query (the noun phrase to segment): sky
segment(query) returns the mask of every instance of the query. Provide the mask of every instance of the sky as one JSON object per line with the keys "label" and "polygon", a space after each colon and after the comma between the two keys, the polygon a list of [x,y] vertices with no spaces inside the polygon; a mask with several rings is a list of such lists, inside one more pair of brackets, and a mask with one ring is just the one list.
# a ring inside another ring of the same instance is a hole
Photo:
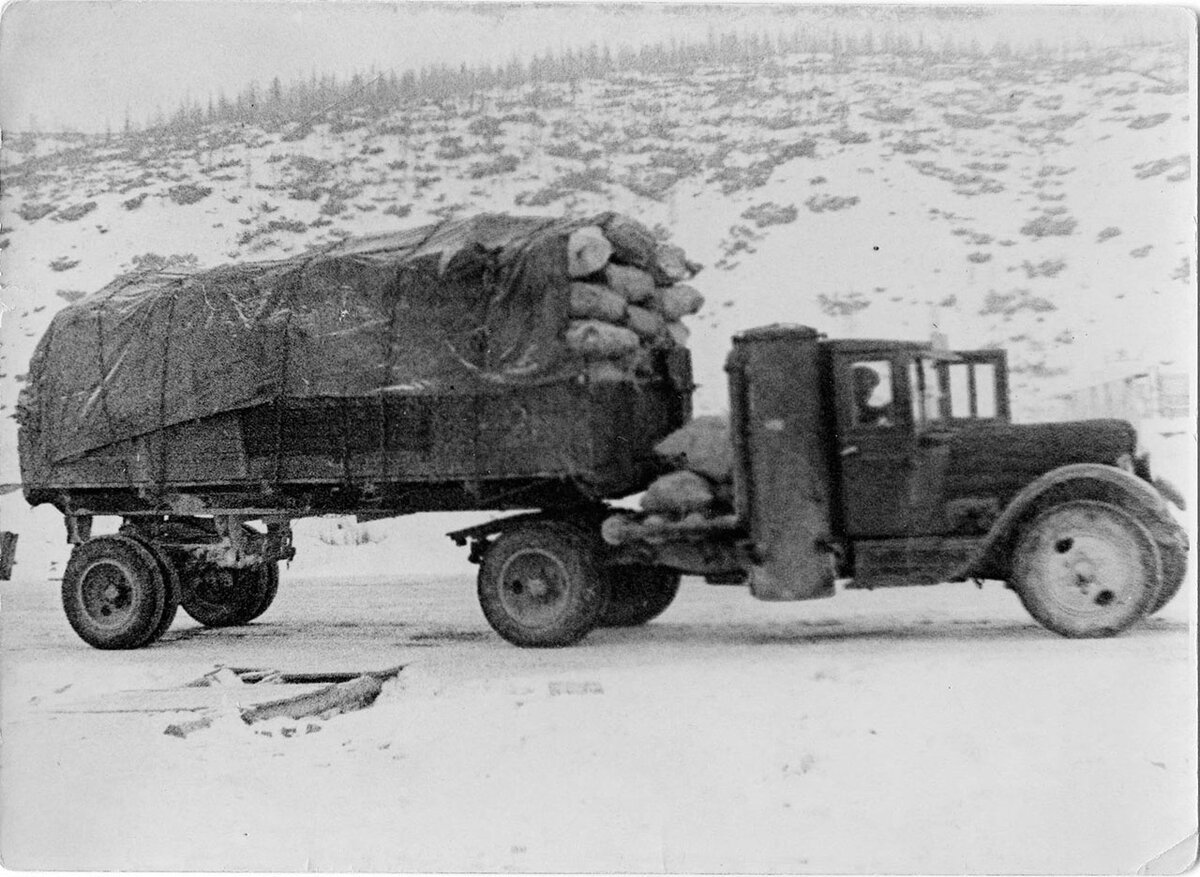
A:
{"label": "sky", "polygon": [[[231,97],[252,80],[264,85],[277,75],[285,83],[317,72],[344,75],[371,70],[418,68],[427,64],[496,63],[598,41],[614,47],[673,39],[704,39],[710,32],[787,30],[806,24],[856,29],[867,25],[852,9],[778,4],[646,4],[586,3],[536,4],[424,2],[214,2],[210,0],[115,0],[16,0],[5,5],[0,25],[0,128],[7,130],[119,130],[127,114],[136,122],[149,121],[158,109],[169,115],[185,98],[205,102],[222,91]],[[1186,10],[1147,6],[1117,8],[1001,6],[966,17],[951,17],[950,6],[917,12],[894,6],[875,9],[867,23],[889,21],[937,32],[949,29],[979,37],[984,44],[1002,33],[1015,44],[1038,36],[1085,35],[1092,29],[1102,39],[1132,31],[1177,33],[1188,26]]]}

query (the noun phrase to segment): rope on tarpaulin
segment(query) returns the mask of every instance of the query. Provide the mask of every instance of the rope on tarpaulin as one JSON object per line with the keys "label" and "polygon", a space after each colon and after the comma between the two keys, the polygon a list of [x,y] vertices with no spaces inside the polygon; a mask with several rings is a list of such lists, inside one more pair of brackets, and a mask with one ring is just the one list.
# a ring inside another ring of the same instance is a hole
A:
{"label": "rope on tarpaulin", "polygon": [[276,493],[282,494],[283,468],[283,454],[282,450],[283,436],[283,413],[288,383],[290,379],[289,371],[290,359],[291,335],[290,327],[294,311],[289,307],[284,321],[282,346],[283,350],[283,361],[281,365],[281,373],[275,403],[275,416],[274,481]]}
{"label": "rope on tarpaulin", "polygon": [[168,436],[166,428],[167,386],[170,360],[170,347],[176,303],[180,289],[176,287],[171,290],[164,336],[160,384],[159,415],[159,433],[160,455],[158,499],[161,503],[167,492]]}
{"label": "rope on tarpaulin", "polygon": [[[103,413],[109,437],[113,436],[115,432],[111,410],[108,403],[108,371],[105,360],[104,352],[105,348],[104,343],[103,319],[105,311],[103,299],[98,304],[96,312],[97,346],[97,354],[100,406]],[[133,482],[127,455],[120,460],[125,472],[125,482],[131,486]]]}

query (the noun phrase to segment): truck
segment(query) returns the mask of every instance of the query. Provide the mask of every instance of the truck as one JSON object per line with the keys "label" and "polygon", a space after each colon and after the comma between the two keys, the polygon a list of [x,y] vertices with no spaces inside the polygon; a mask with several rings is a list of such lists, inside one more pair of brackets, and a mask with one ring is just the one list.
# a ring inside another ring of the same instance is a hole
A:
{"label": "truck", "polygon": [[[646,624],[671,605],[684,574],[746,587],[759,600],[800,600],[832,596],[838,579],[860,588],[988,579],[1006,582],[1040,625],[1066,637],[1114,636],[1169,602],[1186,578],[1189,541],[1155,481],[1128,422],[1012,423],[1004,351],[951,351],[928,342],[832,339],[806,326],[770,325],[737,334],[727,361],[732,471],[728,497],[699,513],[670,518],[620,507],[614,502],[641,492],[668,469],[654,447],[691,420],[694,385],[688,348],[668,342],[650,344],[620,370],[597,371],[562,346],[569,237],[584,222],[493,218],[341,243],[292,259],[179,276],[127,276],[59,314],[36,352],[18,410],[23,489],[30,504],[52,503],[63,515],[72,552],[60,585],[65,616],[81,639],[98,649],[136,649],[158,641],[182,609],[211,628],[248,624],[269,608],[279,589],[279,563],[293,558],[292,519],[335,513],[371,520],[437,509],[515,512],[448,535],[478,564],[477,593],[483,615],[501,638],[521,647],[562,647],[577,642],[596,627]],[[121,517],[117,534],[91,535],[97,515]],[[609,215],[584,221],[606,229]]]}
{"label": "truck", "polygon": [[1187,574],[1189,540],[1164,496],[1183,502],[1177,489],[1151,475],[1149,454],[1139,453],[1136,430],[1127,421],[1101,419],[1068,423],[1012,423],[1010,414],[1007,359],[1004,350],[949,351],[928,342],[829,339],[811,327],[772,325],[737,334],[727,361],[734,498],[725,514],[688,515],[676,520],[620,509],[539,513],[502,519],[451,534],[479,562],[478,596],[490,624],[504,639],[525,647],[572,643],[598,625],[637,625],[653,619],[672,602],[683,574],[701,576],[711,584],[746,584],[754,598],[776,601],[832,597],[838,581],[863,589],[972,580],[1002,580],[1041,626],[1068,638],[1115,636],[1173,599]]}

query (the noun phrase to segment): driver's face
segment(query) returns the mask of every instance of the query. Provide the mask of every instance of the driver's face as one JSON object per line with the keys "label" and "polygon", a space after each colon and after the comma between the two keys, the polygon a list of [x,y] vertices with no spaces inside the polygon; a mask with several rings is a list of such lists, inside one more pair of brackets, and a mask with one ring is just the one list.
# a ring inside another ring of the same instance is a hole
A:
{"label": "driver's face", "polygon": [[856,399],[860,402],[865,402],[871,397],[879,383],[879,379],[875,372],[871,370],[864,369],[854,373],[854,389]]}

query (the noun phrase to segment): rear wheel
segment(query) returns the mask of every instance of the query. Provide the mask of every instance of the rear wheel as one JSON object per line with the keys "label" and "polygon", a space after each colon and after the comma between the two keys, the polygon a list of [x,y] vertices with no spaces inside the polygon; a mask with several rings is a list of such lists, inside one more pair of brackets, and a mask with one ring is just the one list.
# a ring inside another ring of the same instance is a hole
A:
{"label": "rear wheel", "polygon": [[1156,544],[1145,526],[1117,506],[1090,500],[1073,500],[1051,507],[1028,525],[1020,538],[1013,563],[1011,582],[1029,613],[1046,628],[1067,637],[1110,637],[1128,628],[1154,605],[1161,586],[1161,564]]}
{"label": "rear wheel", "polygon": [[182,575],[182,606],[189,616],[206,627],[226,627],[243,625],[260,616],[271,604],[278,589],[278,573],[276,564],[268,563],[240,569],[228,569],[209,564],[193,564]]}
{"label": "rear wheel", "polygon": [[182,595],[182,589],[178,573],[175,566],[165,551],[153,544],[145,545],[154,557],[157,563],[164,582],[165,592],[163,614],[159,624],[147,643],[157,641],[169,630],[178,612]]}
{"label": "rear wheel", "polygon": [[133,649],[145,645],[163,633],[164,610],[171,601],[168,580],[154,554],[138,542],[123,535],[107,535],[91,539],[75,548],[64,572],[61,590],[62,601],[68,621],[82,640],[99,649]]}
{"label": "rear wheel", "polygon": [[502,534],[488,547],[481,564],[478,579],[478,598],[486,618],[495,631],[510,643],[526,647],[556,647],[569,645],[581,639],[598,624],[608,602],[609,584],[600,571],[598,540],[575,527],[557,522],[537,522],[512,529]]}
{"label": "rear wheel", "polygon": [[[222,627],[242,625],[259,617],[270,607],[277,593],[279,581],[278,563],[271,562],[235,569],[221,567],[189,558],[186,553],[177,552],[175,557],[181,580],[183,608],[192,618],[207,627]],[[213,522],[207,518],[174,522],[173,541],[186,542],[216,543],[220,538]],[[244,523],[242,527],[248,537],[260,537],[259,533]]]}
{"label": "rear wheel", "polygon": [[669,606],[677,595],[681,579],[681,574],[673,570],[657,567],[635,566],[619,566],[610,568],[608,575],[611,586],[610,600],[601,620],[601,627],[630,627],[645,624],[662,614]]}
{"label": "rear wheel", "polygon": [[258,591],[259,599],[246,621],[252,621],[261,616],[272,604],[278,592],[279,580],[278,563],[270,562],[248,570],[238,571],[252,576],[257,571],[258,581],[249,585]]}

